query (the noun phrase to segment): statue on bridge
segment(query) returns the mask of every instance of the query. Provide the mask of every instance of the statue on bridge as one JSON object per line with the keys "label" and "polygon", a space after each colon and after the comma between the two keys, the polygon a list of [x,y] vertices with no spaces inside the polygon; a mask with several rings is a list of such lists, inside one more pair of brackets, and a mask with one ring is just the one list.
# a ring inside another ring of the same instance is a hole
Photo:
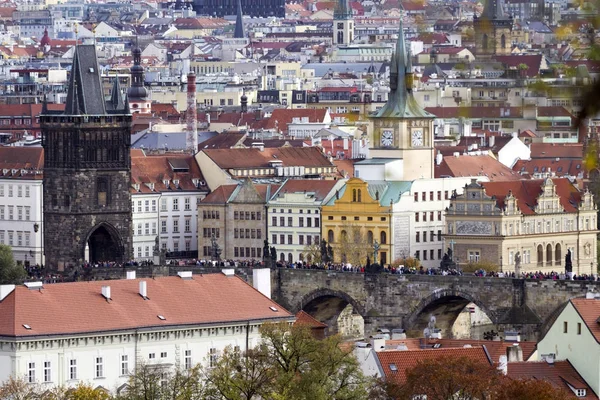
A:
{"label": "statue on bridge", "polygon": [[211,239],[211,252],[212,260],[217,262],[220,261],[220,256],[222,251],[219,246],[216,240],[216,238],[214,234],[212,234]]}
{"label": "statue on bridge", "polygon": [[271,261],[274,265],[275,264],[277,259],[277,252],[275,247],[273,246],[272,245],[270,249]]}
{"label": "statue on bridge", "polygon": [[267,239],[265,239],[263,243],[264,243],[262,252],[262,256],[265,268],[272,268],[274,264],[272,261],[270,248],[269,243]]}
{"label": "statue on bridge", "polygon": [[569,279],[572,279],[573,269],[571,257],[571,252],[569,248],[565,257],[565,272]]}
{"label": "statue on bridge", "polygon": [[521,258],[520,253],[521,252],[517,251],[514,257],[515,269],[515,277],[517,278],[521,277],[520,276]]}
{"label": "statue on bridge", "polygon": [[369,259],[367,255],[367,265],[365,269],[365,272],[369,274],[375,274],[383,272],[383,266],[382,266],[377,262],[377,258],[380,247],[380,244],[379,244],[376,239],[373,244],[373,263],[371,264]]}
{"label": "statue on bridge", "polygon": [[447,271],[451,269],[456,269],[456,263],[453,259],[453,252],[451,248],[449,247],[443,257],[441,262],[440,263],[440,269],[443,271]]}

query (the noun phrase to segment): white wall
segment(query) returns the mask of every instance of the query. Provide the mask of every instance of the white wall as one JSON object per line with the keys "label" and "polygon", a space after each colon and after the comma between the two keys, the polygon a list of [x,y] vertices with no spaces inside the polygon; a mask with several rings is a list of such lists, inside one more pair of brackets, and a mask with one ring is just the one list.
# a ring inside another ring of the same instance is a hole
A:
{"label": "white wall", "polygon": [[519,160],[529,160],[531,157],[531,153],[530,148],[526,145],[517,137],[513,137],[498,153],[498,161],[507,167],[512,168],[515,163]]}
{"label": "white wall", "polygon": [[355,176],[368,181],[382,181],[386,180],[391,181],[398,180],[402,180],[403,172],[403,159],[399,159],[385,164],[355,164]]}

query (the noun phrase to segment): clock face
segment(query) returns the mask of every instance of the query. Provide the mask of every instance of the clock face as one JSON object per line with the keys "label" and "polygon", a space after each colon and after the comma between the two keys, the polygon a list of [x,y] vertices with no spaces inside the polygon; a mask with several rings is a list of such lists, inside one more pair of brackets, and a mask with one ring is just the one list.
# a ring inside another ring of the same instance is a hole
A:
{"label": "clock face", "polygon": [[423,131],[421,130],[414,130],[412,133],[412,146],[416,147],[419,146],[423,146]]}
{"label": "clock face", "polygon": [[381,142],[382,146],[388,147],[392,145],[393,141],[393,131],[391,130],[383,130],[381,136]]}

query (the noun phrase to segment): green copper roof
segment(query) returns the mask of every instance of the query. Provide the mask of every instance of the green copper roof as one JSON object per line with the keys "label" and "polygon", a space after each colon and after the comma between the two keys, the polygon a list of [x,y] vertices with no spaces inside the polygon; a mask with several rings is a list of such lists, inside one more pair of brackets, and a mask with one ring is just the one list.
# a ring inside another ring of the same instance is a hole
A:
{"label": "green copper roof", "polygon": [[434,115],[424,110],[417,102],[412,93],[413,85],[412,63],[410,54],[406,48],[402,19],[400,19],[400,23],[397,43],[391,60],[390,75],[390,91],[387,102],[377,113],[373,118],[434,118]]}

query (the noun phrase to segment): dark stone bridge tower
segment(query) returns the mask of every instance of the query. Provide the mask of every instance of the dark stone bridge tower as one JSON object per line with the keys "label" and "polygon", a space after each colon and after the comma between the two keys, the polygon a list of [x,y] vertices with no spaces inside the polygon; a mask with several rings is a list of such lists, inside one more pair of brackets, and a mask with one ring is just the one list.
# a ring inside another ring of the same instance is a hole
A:
{"label": "dark stone bridge tower", "polygon": [[83,261],[127,261],[132,255],[130,180],[131,171],[130,148],[131,116],[128,105],[123,97],[117,78],[112,89],[110,100],[105,101],[96,54],[95,45],[78,45],[75,50],[66,103],[65,112],[51,112],[44,106],[40,118],[45,155],[43,197],[44,223],[43,237],[46,265],[52,269],[62,270],[66,266],[79,264]]}

